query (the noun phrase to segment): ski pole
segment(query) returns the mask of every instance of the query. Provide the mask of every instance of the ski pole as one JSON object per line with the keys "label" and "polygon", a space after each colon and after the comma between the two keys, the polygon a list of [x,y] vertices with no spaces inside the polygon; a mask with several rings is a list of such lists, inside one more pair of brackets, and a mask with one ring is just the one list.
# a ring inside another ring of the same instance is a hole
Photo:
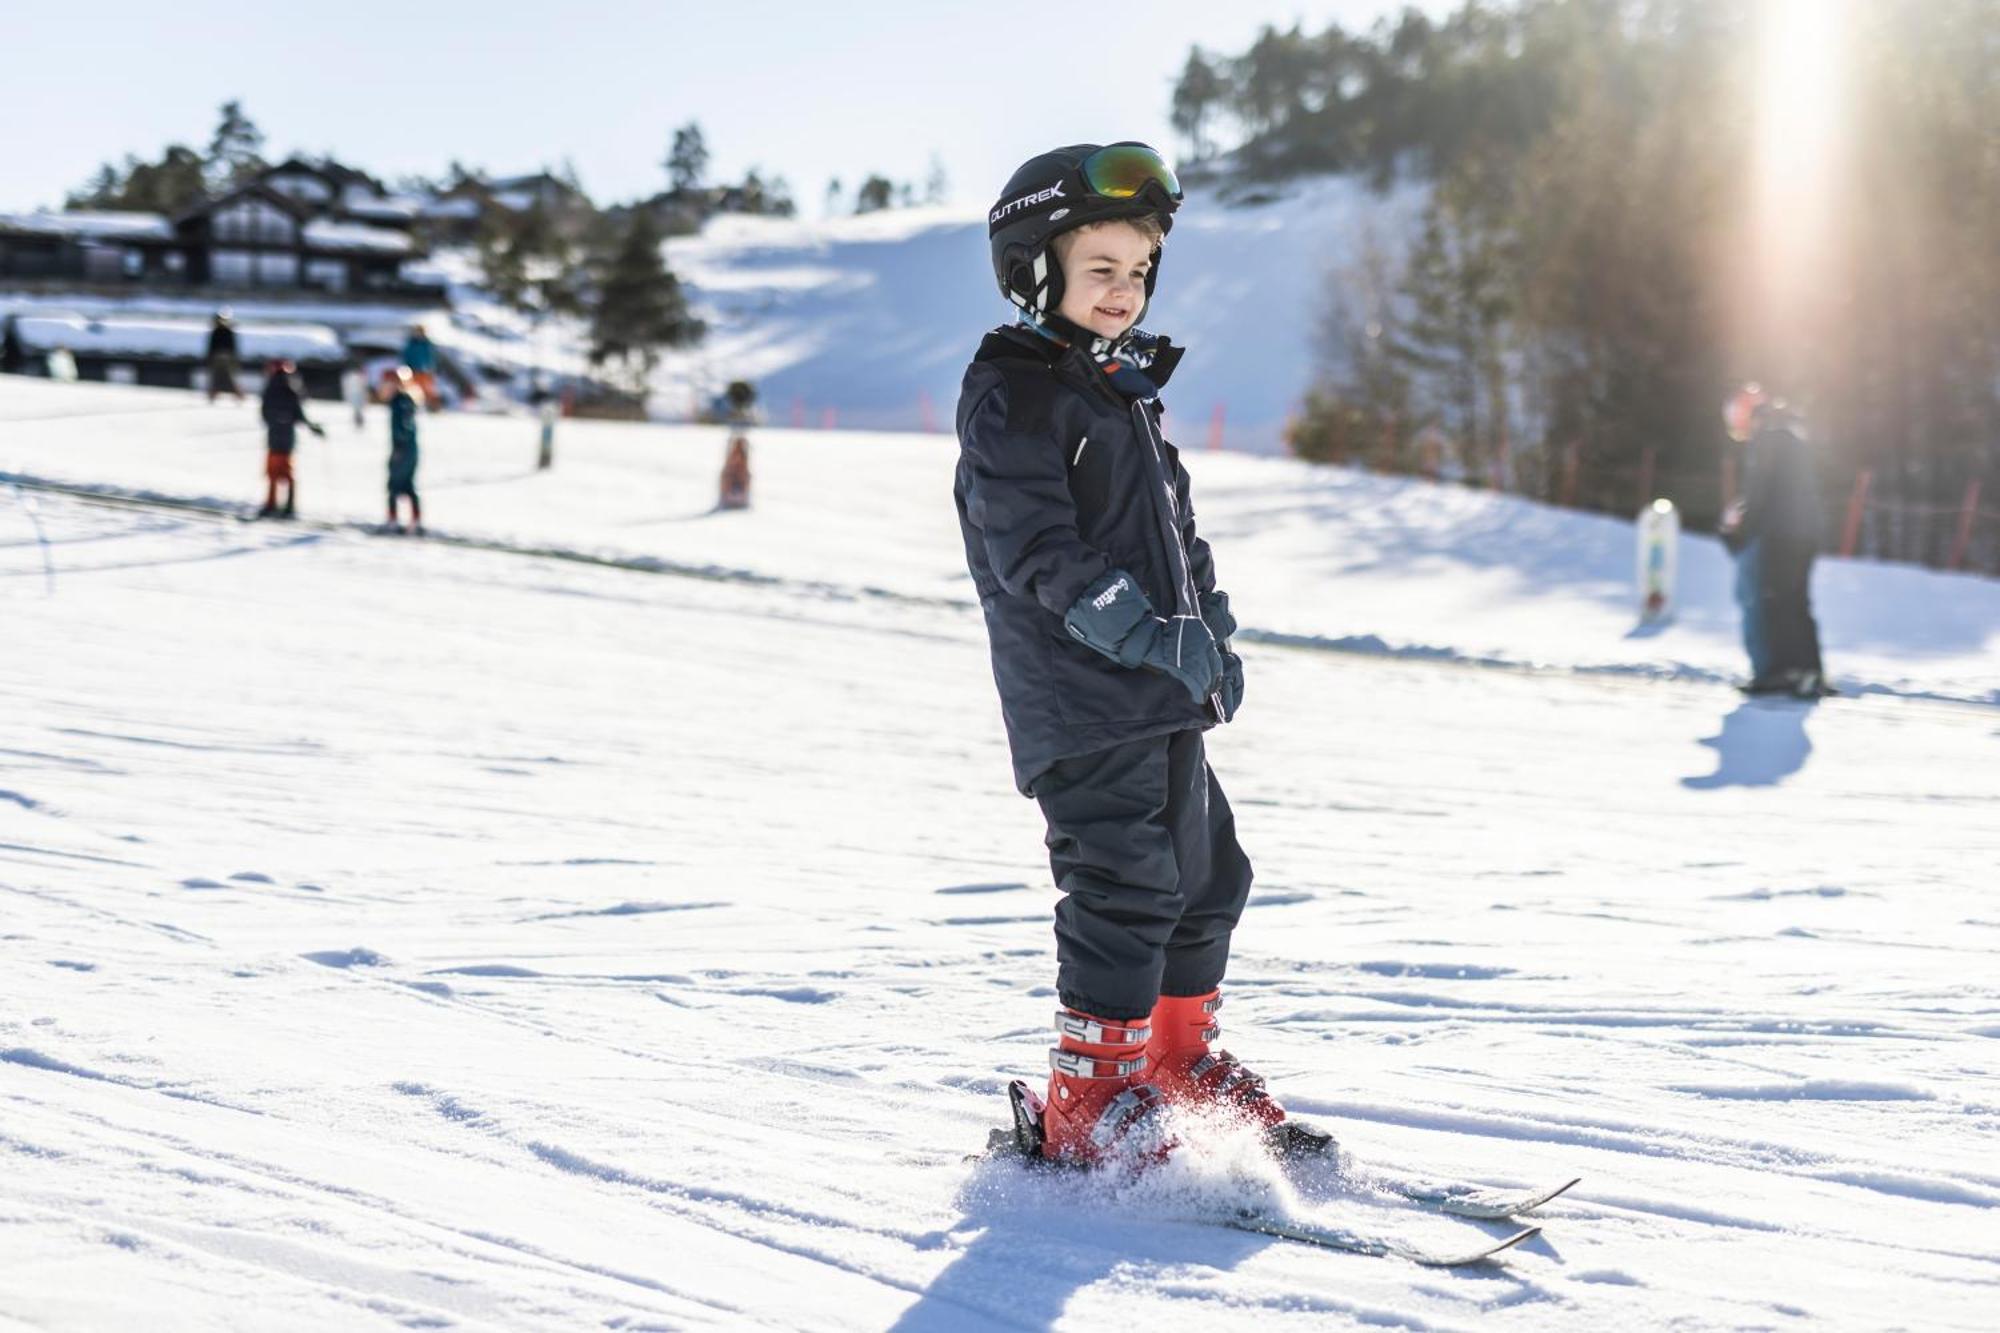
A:
{"label": "ski pole", "polygon": [[39,504],[27,495],[17,482],[12,488],[15,497],[33,526],[43,559],[45,578],[46,595],[52,598],[55,592],[55,574],[52,557],[52,549],[39,516]]}

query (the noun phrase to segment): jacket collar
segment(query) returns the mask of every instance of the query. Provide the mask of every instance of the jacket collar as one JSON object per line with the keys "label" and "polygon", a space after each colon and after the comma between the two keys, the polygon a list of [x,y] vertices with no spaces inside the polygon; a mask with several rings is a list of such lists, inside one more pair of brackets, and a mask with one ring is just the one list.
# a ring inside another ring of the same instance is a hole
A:
{"label": "jacket collar", "polygon": [[[1151,397],[1165,386],[1186,351],[1163,336],[1135,332],[1125,344],[1136,354],[1127,361],[1114,351],[1108,363],[1101,364],[1082,347],[1062,342],[1025,325],[1017,323],[992,329],[982,341],[974,360],[1031,359],[1055,368],[1065,366],[1089,381],[1102,382],[1109,378],[1126,397]],[[1134,391],[1130,376],[1134,370],[1150,384],[1152,392]]]}

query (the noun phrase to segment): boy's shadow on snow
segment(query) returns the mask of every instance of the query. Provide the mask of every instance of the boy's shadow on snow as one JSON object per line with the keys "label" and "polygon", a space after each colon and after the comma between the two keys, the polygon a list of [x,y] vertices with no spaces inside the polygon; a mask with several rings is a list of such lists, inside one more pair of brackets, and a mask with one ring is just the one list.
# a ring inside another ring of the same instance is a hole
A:
{"label": "boy's shadow on snow", "polygon": [[[1011,1159],[976,1162],[957,1199],[963,1214],[950,1230],[980,1232],[925,1288],[922,1295],[889,1329],[889,1333],[956,1333],[985,1328],[1054,1328],[1077,1292],[1109,1277],[1137,1257],[1161,1266],[1198,1265],[1227,1270],[1270,1243],[1265,1237],[1205,1227],[1147,1225],[1145,1219],[1119,1210],[1098,1194],[1089,1177],[1068,1172],[1032,1170]],[[1120,1233],[1127,1235],[1124,1246],[1113,1242]],[[930,1237],[943,1245],[947,1232]]]}
{"label": "boy's shadow on snow", "polygon": [[1715,773],[1681,778],[1681,785],[1692,790],[1711,790],[1734,786],[1751,787],[1776,785],[1803,768],[1813,749],[1804,727],[1814,705],[1808,701],[1753,701],[1742,702],[1723,719],[1719,734],[1698,741],[1718,752]]}

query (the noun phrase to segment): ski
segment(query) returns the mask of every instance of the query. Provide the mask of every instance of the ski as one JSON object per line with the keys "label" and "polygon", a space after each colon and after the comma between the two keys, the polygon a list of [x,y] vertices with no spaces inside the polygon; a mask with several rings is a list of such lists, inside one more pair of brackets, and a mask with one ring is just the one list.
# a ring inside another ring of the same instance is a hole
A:
{"label": "ski", "polygon": [[1509,1235],[1474,1248],[1454,1252],[1431,1249],[1393,1237],[1288,1221],[1253,1212],[1223,1221],[1230,1228],[1326,1249],[1369,1256],[1401,1258],[1425,1267],[1450,1268],[1481,1263],[1540,1234],[1540,1226],[1528,1226]]}
{"label": "ski", "polygon": [[[1400,1178],[1386,1171],[1363,1166],[1355,1174],[1353,1185],[1388,1197],[1469,1220],[1504,1220],[1533,1210],[1561,1196],[1581,1181],[1579,1176],[1551,1186],[1510,1189],[1460,1182],[1434,1182],[1413,1178]],[[1063,1167],[1040,1156],[1040,1100],[1026,1084],[1016,1079],[1008,1089],[1014,1124],[990,1131],[986,1153],[970,1155],[966,1160],[1011,1157],[1031,1166]],[[1337,1156],[1331,1136],[1303,1122],[1288,1120],[1272,1128],[1270,1150],[1281,1163],[1302,1167],[1330,1153]]]}
{"label": "ski", "polygon": [[1455,1216],[1479,1220],[1502,1220],[1535,1209],[1562,1195],[1581,1181],[1580,1176],[1551,1187],[1512,1190],[1490,1188],[1468,1184],[1423,1184],[1385,1180],[1368,1182],[1392,1196]]}

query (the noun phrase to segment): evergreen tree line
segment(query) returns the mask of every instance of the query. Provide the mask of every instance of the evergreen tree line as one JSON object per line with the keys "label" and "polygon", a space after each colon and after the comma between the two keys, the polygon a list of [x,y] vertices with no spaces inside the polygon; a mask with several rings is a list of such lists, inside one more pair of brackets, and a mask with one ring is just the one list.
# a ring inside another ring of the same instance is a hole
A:
{"label": "evergreen tree line", "polygon": [[122,164],[104,162],[84,186],[67,196],[67,208],[155,212],[174,217],[206,199],[237,187],[268,165],[261,155],[265,136],[235,99],[220,106],[217,125],[204,150],[178,143],[167,145],[156,162],[127,154]]}
{"label": "evergreen tree line", "polygon": [[[1775,213],[1817,239],[1774,252],[1754,235],[1757,108],[1774,66],[1759,56],[1755,0],[1472,0],[1439,22],[1414,11],[1365,33],[1268,29],[1238,57],[1192,52],[1173,93],[1172,114],[1196,164],[1249,183],[1323,172],[1357,174],[1378,189],[1418,182],[1424,206],[1407,247],[1371,247],[1330,282],[1322,370],[1290,435],[1297,453],[1398,471],[1434,471],[1578,505],[1627,514],[1650,492],[1672,496],[1698,526],[1718,516],[1728,481],[1719,407],[1732,385],[1754,378],[1805,409],[1836,538],[1859,472],[1873,480],[1860,534],[1865,552],[1937,563],[1952,549],[1968,481],[1984,483],[1971,563],[2000,570],[2000,152],[2000,29],[1990,0],[1871,0],[1850,5],[1840,127],[1828,190],[1779,200]],[[1772,272],[1810,249],[1812,271],[1775,309]]]}

